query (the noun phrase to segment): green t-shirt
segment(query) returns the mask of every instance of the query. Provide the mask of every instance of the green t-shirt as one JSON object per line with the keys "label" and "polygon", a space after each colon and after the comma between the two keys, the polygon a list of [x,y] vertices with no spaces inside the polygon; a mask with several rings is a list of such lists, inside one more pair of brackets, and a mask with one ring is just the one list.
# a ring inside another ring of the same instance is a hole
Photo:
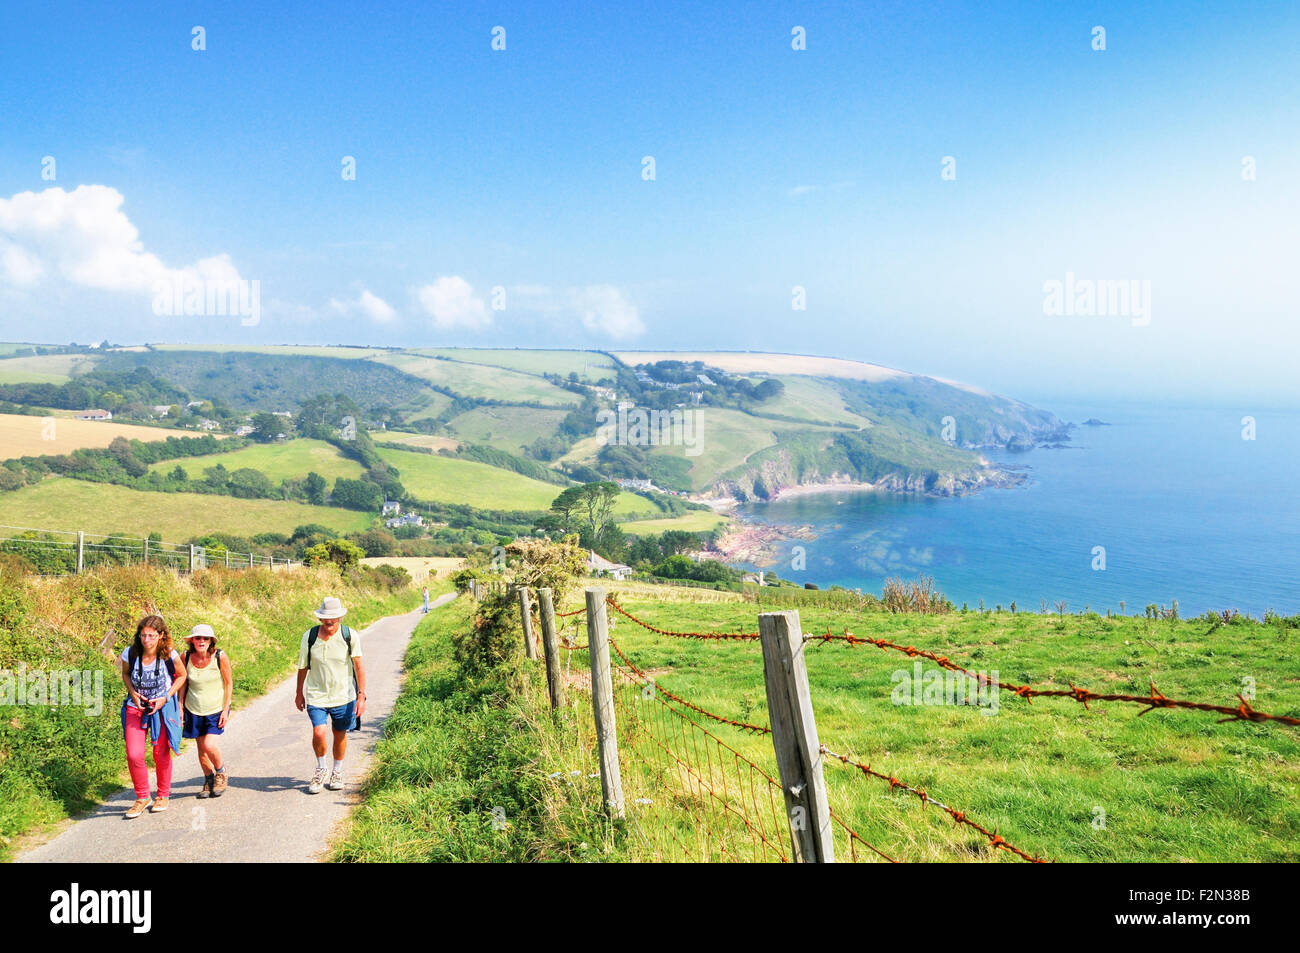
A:
{"label": "green t-shirt", "polygon": [[[304,684],[304,697],[307,705],[320,708],[331,708],[345,705],[356,697],[353,675],[353,666],[340,627],[333,637],[326,639],[321,633],[311,649],[311,665]],[[300,644],[298,669],[307,668],[307,648],[311,629],[303,633]],[[362,658],[360,633],[351,629],[351,658]]]}

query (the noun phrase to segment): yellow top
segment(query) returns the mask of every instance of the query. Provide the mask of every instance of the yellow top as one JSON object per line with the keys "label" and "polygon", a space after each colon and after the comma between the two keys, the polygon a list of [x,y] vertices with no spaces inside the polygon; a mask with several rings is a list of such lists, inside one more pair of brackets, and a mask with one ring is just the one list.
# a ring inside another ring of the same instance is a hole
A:
{"label": "yellow top", "polygon": [[214,657],[204,668],[197,667],[193,660],[197,655],[193,653],[186,669],[188,679],[186,685],[187,693],[185,707],[192,714],[201,716],[219,714],[224,708],[224,684],[220,669],[220,658]]}

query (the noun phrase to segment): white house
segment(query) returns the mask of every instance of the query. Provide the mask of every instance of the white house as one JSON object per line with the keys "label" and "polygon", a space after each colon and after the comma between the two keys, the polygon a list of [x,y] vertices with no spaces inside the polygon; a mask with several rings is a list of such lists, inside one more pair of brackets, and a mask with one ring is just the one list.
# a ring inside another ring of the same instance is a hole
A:
{"label": "white house", "polygon": [[624,579],[633,572],[632,567],[624,564],[616,564],[599,555],[594,550],[589,550],[589,557],[587,563],[588,571],[595,576],[608,576],[618,580]]}
{"label": "white house", "polygon": [[384,500],[381,516],[396,516],[400,514],[401,506],[399,501]]}
{"label": "white house", "polygon": [[384,521],[387,528],[393,529],[411,525],[423,527],[425,525],[423,517],[418,514],[410,513]]}
{"label": "white house", "polygon": [[170,405],[153,405],[152,410],[154,414],[161,418],[164,418],[168,416],[170,409]]}
{"label": "white house", "polygon": [[111,420],[113,415],[110,411],[99,409],[90,409],[78,413],[75,419],[82,420],[87,420],[104,421]]}
{"label": "white house", "polygon": [[234,431],[234,435],[238,437],[243,437],[254,433],[254,428],[247,425],[241,425]]}
{"label": "white house", "polygon": [[215,431],[220,429],[220,425],[218,421],[206,418],[202,418],[199,423],[199,428],[205,431]]}

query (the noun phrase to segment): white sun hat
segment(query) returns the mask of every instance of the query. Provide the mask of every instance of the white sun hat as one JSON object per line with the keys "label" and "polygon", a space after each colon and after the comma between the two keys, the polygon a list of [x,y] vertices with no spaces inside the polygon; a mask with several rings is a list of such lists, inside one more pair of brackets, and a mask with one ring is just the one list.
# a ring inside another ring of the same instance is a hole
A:
{"label": "white sun hat", "polygon": [[338,619],[343,617],[347,611],[343,606],[340,600],[335,597],[324,597],[320,608],[314,611],[314,615],[319,619]]}

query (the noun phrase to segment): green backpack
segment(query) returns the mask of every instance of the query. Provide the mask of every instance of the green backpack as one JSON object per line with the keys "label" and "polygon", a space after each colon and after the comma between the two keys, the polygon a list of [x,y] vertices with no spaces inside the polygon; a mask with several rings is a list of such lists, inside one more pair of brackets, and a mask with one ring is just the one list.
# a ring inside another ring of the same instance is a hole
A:
{"label": "green backpack", "polygon": [[[318,625],[311,628],[308,635],[307,656],[307,663],[306,670],[310,672],[311,662],[311,651],[318,638],[320,626]],[[341,628],[341,633],[350,655],[351,641],[351,631],[345,623]],[[356,674],[355,663],[353,663],[354,694],[358,703],[360,698],[359,687]],[[347,731],[355,731],[360,729],[361,725],[360,715],[356,715],[353,726]]]}

